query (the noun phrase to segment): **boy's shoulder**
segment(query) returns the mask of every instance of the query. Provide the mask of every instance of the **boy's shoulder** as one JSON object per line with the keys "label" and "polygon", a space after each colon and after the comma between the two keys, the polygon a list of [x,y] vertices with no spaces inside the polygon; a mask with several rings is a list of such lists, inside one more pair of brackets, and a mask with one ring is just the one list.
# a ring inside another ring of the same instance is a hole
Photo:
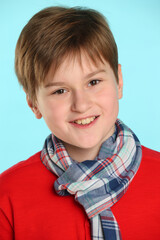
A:
{"label": "boy's shoulder", "polygon": [[153,150],[144,146],[142,146],[142,157],[148,160],[153,159],[151,160],[158,161],[160,164],[160,152]]}
{"label": "boy's shoulder", "polygon": [[159,170],[160,168],[160,152],[150,149],[146,147],[142,146],[142,159],[138,173],[140,174],[138,174],[142,179],[146,179],[146,182],[149,177],[151,183],[155,184],[156,181],[159,187],[160,180],[159,182],[160,178]]}
{"label": "boy's shoulder", "polygon": [[2,173],[0,175],[0,191],[4,192],[3,191],[3,190],[7,191],[13,191],[21,186],[25,185],[32,181],[37,181],[38,178],[41,178],[42,175],[45,175],[44,172],[48,173],[49,172],[46,168],[41,161],[40,156],[41,152],[38,152],[26,160],[20,162],[14,165],[13,166]]}
{"label": "boy's shoulder", "polygon": [[42,152],[37,152],[37,153],[25,160],[23,160],[14,165],[6,170],[0,174],[0,178],[5,178],[10,176],[11,177],[16,175],[20,173],[18,172],[23,172],[28,170],[38,164],[40,159],[40,153]]}

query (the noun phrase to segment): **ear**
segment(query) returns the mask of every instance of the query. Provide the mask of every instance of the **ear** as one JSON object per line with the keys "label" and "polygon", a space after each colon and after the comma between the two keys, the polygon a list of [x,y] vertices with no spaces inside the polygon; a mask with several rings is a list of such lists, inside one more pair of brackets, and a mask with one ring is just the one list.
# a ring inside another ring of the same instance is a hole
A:
{"label": "ear", "polygon": [[35,116],[37,119],[41,119],[42,117],[42,115],[39,110],[37,104],[33,104],[33,101],[31,100],[30,99],[27,93],[26,95],[26,99],[29,107],[30,107],[32,111],[35,115]]}
{"label": "ear", "polygon": [[123,76],[122,75],[121,64],[118,64],[118,77],[119,81],[118,86],[118,97],[120,100],[123,96]]}

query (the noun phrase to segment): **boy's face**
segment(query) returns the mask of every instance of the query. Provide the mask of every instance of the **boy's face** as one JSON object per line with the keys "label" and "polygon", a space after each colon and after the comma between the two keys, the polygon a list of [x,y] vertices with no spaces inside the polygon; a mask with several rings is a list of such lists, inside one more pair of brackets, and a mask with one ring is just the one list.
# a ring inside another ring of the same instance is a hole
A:
{"label": "boy's face", "polygon": [[[113,71],[107,62],[99,62],[99,66],[96,66],[82,53],[81,64],[77,58],[66,58],[54,75],[52,68],[50,70],[47,76],[45,86],[40,87],[37,92],[37,102],[35,108],[33,110],[37,118],[43,117],[47,125],[53,134],[63,141],[65,146],[70,154],[71,149],[90,149],[99,148],[103,141],[110,137],[113,133],[115,129],[115,122],[117,118],[119,105],[118,101],[122,96],[122,88],[123,84],[120,64],[119,67],[119,83],[118,85]],[[29,105],[32,106],[30,101]]]}

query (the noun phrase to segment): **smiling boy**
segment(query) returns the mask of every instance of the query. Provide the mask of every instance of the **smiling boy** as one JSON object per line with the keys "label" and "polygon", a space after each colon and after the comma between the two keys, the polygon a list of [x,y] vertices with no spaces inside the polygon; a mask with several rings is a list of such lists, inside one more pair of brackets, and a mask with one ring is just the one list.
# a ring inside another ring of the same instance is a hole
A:
{"label": "smiling boy", "polygon": [[136,239],[159,239],[160,232],[158,227],[160,218],[159,213],[159,185],[158,168],[160,164],[160,153],[154,151],[141,146],[137,137],[122,121],[117,119],[119,108],[119,101],[122,97],[123,83],[121,66],[118,62],[118,55],[117,48],[114,38],[104,17],[99,13],[92,9],[74,8],[52,7],[41,11],[34,16],[23,29],[16,46],[15,67],[18,79],[26,94],[28,104],[38,120],[43,117],[52,134],[46,138],[43,150],[27,160],[19,163],[1,174],[0,183],[1,194],[0,199],[0,237],[7,240],[16,239],[54,239],[61,240],[108,239],[112,240],[125,239],[129,240]]}
{"label": "smiling boy", "polygon": [[94,159],[98,154],[101,144],[113,134],[115,129],[115,123],[118,113],[118,100],[122,95],[122,78],[120,66],[119,67],[119,82],[117,85],[117,80],[110,65],[105,61],[95,65],[92,62],[86,54],[82,52],[81,55],[81,63],[76,55],[73,59],[72,56],[67,57],[60,66],[58,70],[54,73],[51,67],[47,76],[44,86],[40,87],[37,92],[37,102],[35,106],[28,98],[28,103],[37,118],[43,117],[48,127],[58,138],[62,140],[65,147],[71,158],[76,159],[79,163],[87,159]]}

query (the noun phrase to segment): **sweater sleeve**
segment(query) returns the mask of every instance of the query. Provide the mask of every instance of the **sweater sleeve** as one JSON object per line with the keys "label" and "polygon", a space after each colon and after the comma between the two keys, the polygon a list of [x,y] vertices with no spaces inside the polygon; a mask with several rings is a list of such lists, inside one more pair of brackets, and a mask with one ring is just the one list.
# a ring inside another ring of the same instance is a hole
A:
{"label": "sweater sleeve", "polygon": [[9,195],[9,189],[7,188],[5,188],[6,178],[5,181],[2,181],[1,176],[0,178],[0,240],[12,240],[14,239],[13,222],[13,209],[11,201]]}
{"label": "sweater sleeve", "polygon": [[7,217],[5,213],[4,213],[2,209],[0,209],[0,239],[3,240],[13,240],[13,230],[8,218]]}

